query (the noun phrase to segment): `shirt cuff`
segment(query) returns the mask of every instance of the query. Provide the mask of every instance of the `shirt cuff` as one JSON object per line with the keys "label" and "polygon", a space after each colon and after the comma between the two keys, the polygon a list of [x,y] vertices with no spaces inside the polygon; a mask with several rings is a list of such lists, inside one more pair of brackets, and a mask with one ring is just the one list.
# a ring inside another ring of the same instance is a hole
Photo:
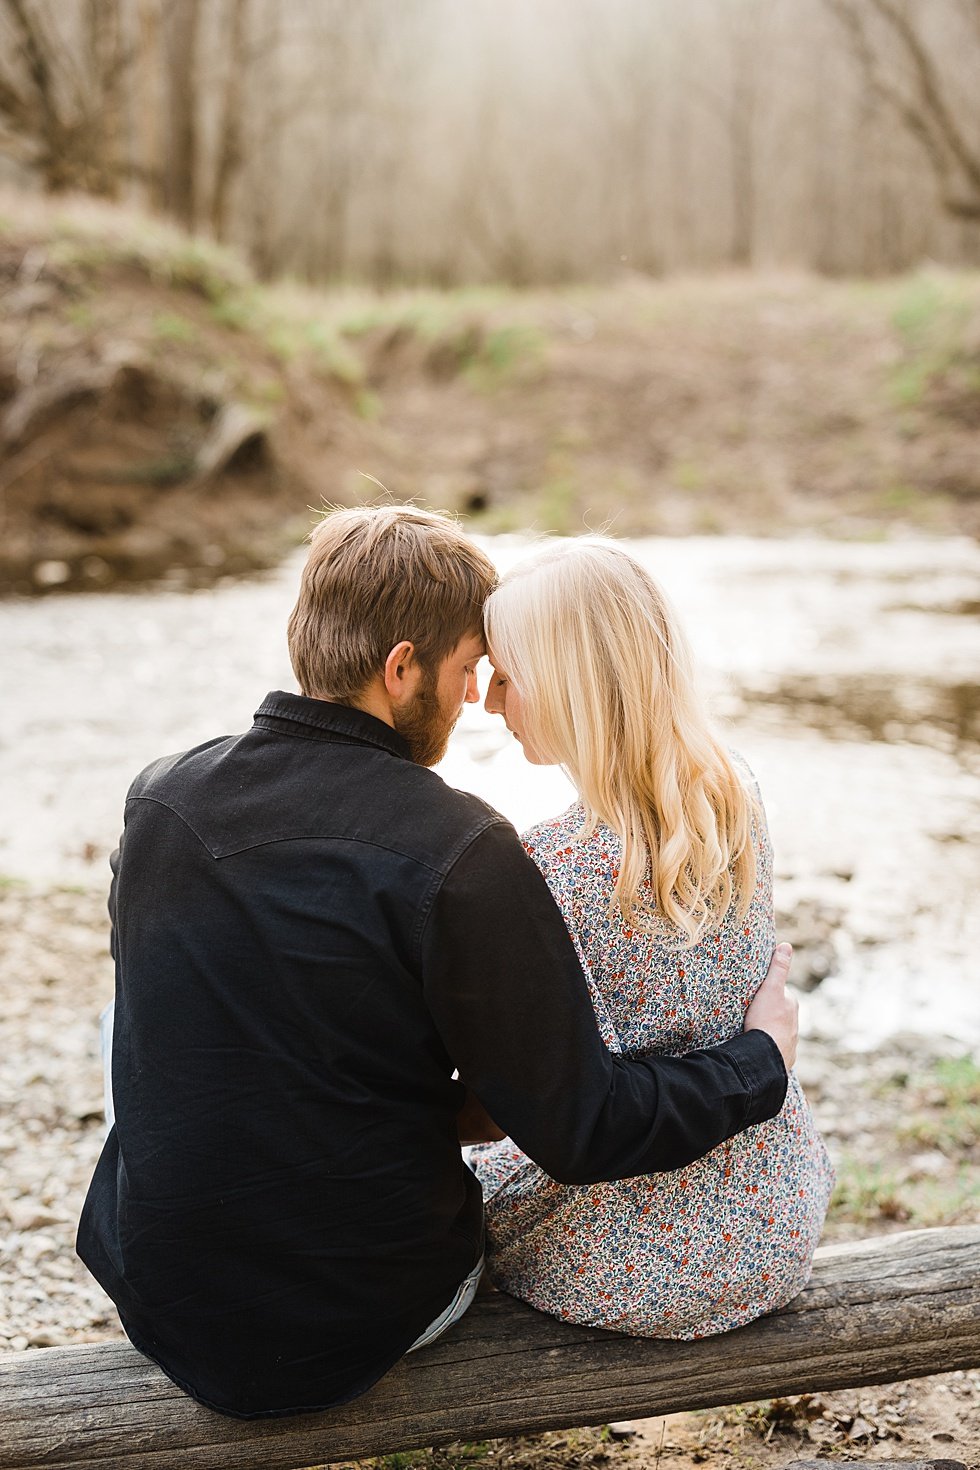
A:
{"label": "shirt cuff", "polygon": [[788,1075],[780,1052],[773,1038],[765,1030],[753,1029],[734,1038],[727,1044],[726,1050],[729,1058],[742,1078],[748,1093],[743,1128],[777,1116],[784,1103],[788,1085]]}

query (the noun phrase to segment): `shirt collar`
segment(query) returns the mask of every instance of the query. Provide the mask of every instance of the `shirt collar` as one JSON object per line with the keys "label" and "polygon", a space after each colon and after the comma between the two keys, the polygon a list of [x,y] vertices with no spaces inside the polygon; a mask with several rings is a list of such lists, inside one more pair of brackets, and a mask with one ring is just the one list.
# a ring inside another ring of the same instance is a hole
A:
{"label": "shirt collar", "polygon": [[273,691],[265,697],[254,716],[255,722],[278,729],[283,734],[300,733],[287,726],[302,726],[304,735],[327,740],[341,738],[373,745],[405,759],[411,759],[409,745],[400,734],[382,720],[357,708],[282,691]]}

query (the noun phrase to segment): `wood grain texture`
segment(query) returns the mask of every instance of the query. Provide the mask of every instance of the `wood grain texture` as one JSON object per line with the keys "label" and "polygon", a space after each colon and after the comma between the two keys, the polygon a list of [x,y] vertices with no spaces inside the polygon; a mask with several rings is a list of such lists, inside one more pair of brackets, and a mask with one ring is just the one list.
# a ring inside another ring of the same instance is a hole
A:
{"label": "wood grain texture", "polygon": [[0,1470],[64,1470],[113,1465],[118,1470],[286,1470],[428,1445],[636,1418],[795,1393],[877,1383],[980,1365],[980,1225],[912,1232],[820,1250],[809,1286],[788,1308],[735,1332],[695,1342],[644,1340],[562,1324],[496,1292],[480,1296],[465,1318],[441,1340],[401,1361],[375,1388],[350,1404],[322,1414],[245,1423],[217,1415],[190,1400],[126,1342],[34,1350],[0,1357]]}

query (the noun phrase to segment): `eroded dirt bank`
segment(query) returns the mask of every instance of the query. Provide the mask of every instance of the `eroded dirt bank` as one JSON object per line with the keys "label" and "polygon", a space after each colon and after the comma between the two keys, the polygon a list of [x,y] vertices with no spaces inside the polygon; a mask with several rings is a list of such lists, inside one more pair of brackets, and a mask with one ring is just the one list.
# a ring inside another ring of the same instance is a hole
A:
{"label": "eroded dirt bank", "polygon": [[310,526],[309,506],[371,498],[378,478],[396,494],[462,512],[477,529],[573,531],[608,524],[621,535],[812,532],[861,538],[910,529],[937,534],[980,532],[978,339],[980,276],[932,271],[888,283],[836,283],[800,276],[658,281],[636,276],[607,287],[545,292],[304,292],[291,286],[259,287],[236,258],[147,219],[110,209],[5,198],[0,199],[0,593],[99,588],[164,576],[189,585],[272,564]]}

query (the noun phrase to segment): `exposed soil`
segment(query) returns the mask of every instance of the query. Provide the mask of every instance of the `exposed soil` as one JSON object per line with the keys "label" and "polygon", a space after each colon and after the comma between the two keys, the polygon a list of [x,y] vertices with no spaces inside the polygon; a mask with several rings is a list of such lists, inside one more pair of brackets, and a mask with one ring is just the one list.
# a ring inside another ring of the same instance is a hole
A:
{"label": "exposed soil", "polygon": [[[113,1307],[73,1254],[74,1225],[102,1142],[102,1095],[96,1017],[113,989],[103,893],[84,889],[43,890],[8,882],[0,890],[0,1144],[4,1167],[0,1207],[0,1351],[120,1336]],[[629,1438],[618,1439],[597,1428],[398,1457],[436,1470],[477,1461],[524,1470],[604,1464],[681,1470],[693,1463],[774,1470],[795,1458],[952,1458],[980,1467],[980,1372],[944,1375],[912,1383],[765,1403],[641,1422]],[[950,1117],[949,1094],[937,1086],[933,1063],[924,1044],[910,1039],[871,1055],[841,1053],[825,1043],[805,1043],[800,1071],[834,1156],[842,1164],[842,1190],[827,1229],[828,1240],[905,1228],[910,1224],[975,1219],[980,1187],[980,1128],[971,1112],[955,1140],[941,1134]],[[888,1188],[855,1189],[854,1159],[888,1177]]]}
{"label": "exposed soil", "polygon": [[[306,532],[311,490],[292,453],[299,423],[314,412],[306,400],[307,374],[292,384],[289,366],[257,337],[247,338],[215,319],[215,281],[193,255],[175,279],[166,262],[114,252],[99,239],[52,239],[39,227],[0,236],[0,591],[40,592],[63,587],[97,590],[121,581],[146,581],[182,567],[190,579],[203,581],[273,563]],[[305,438],[329,475],[332,439],[352,417],[339,380],[308,374],[316,382],[315,429],[305,428]]]}
{"label": "exposed soil", "polygon": [[235,258],[121,211],[45,207],[8,197],[0,205],[0,592],[99,587],[176,572],[192,582],[271,563],[309,528],[311,506],[374,497],[373,475],[396,494],[460,511],[479,528],[572,531],[611,524],[618,534],[812,531],[873,537],[905,526],[929,532],[980,532],[979,391],[980,277],[936,273],[873,286],[794,277],[659,282],[636,276],[609,288],[527,293],[310,293],[257,287]]}

